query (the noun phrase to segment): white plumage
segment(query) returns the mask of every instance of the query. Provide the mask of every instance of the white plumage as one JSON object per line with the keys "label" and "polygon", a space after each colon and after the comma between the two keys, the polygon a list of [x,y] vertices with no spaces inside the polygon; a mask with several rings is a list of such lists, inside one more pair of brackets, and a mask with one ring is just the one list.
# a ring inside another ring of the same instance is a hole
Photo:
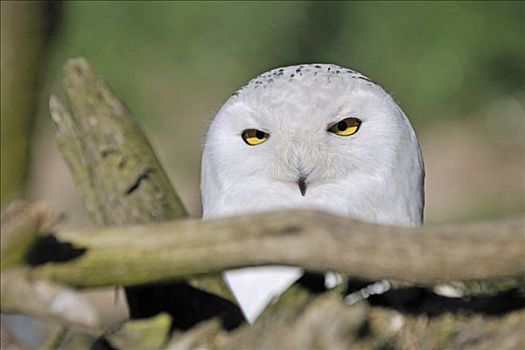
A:
{"label": "white plumage", "polygon": [[[418,225],[422,223],[424,200],[424,169],[418,141],[407,117],[391,97],[378,85],[358,72],[335,65],[325,64],[308,64],[274,69],[255,78],[229,98],[212,121],[206,139],[202,162],[201,188],[204,219],[291,208],[313,208],[370,222],[404,225]],[[288,267],[257,267],[225,272],[225,277],[248,320],[252,323],[269,301],[298,279],[302,273],[301,269]]]}

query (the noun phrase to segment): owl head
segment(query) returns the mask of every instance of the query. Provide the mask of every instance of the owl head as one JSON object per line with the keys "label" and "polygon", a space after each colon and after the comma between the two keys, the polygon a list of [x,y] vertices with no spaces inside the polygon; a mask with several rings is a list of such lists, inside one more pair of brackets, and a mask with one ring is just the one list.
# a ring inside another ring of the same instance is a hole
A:
{"label": "owl head", "polygon": [[395,224],[421,224],[423,209],[423,163],[417,139],[409,120],[393,99],[382,87],[363,75],[347,68],[330,64],[305,64],[274,69],[254,78],[230,97],[214,117],[206,137],[202,163],[202,179],[203,213],[205,217],[220,216],[285,208],[313,208],[368,221]]}

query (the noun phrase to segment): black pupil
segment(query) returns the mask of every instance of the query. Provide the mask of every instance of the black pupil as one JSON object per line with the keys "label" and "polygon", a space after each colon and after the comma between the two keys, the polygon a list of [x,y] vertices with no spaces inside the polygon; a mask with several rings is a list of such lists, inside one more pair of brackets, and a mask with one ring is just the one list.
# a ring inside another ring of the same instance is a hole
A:
{"label": "black pupil", "polygon": [[257,130],[255,135],[257,139],[261,140],[262,139],[264,138],[265,134],[264,132]]}
{"label": "black pupil", "polygon": [[345,131],[347,128],[348,127],[346,122],[345,121],[341,121],[337,123],[337,129],[340,131]]}

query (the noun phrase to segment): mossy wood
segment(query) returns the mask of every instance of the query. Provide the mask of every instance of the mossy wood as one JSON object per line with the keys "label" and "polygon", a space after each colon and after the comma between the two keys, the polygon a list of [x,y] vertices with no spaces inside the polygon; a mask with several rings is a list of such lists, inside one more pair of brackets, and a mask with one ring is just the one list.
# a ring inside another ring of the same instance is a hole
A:
{"label": "mossy wood", "polygon": [[86,248],[84,254],[66,263],[47,264],[33,269],[33,273],[37,276],[81,287],[107,286],[116,284],[127,285],[182,279],[191,276],[209,274],[237,267],[274,264],[300,266],[312,271],[335,271],[354,277],[372,280],[387,279],[403,281],[415,285],[432,285],[444,282],[480,280],[509,277],[518,278],[525,276],[524,252],[525,240],[525,218],[474,224],[431,226],[409,228],[368,224],[316,211],[291,211],[250,215],[205,221],[193,219],[185,219],[155,224],[102,228],[92,232],[77,233],[60,232],[55,235],[60,241],[72,243],[75,248]]}
{"label": "mossy wood", "polygon": [[126,107],[115,95],[103,79],[97,76],[95,72],[84,59],[72,59],[67,62],[64,69],[65,74],[64,85],[74,113],[69,113],[56,97],[52,97],[50,103],[51,113],[57,129],[56,140],[59,148],[68,165],[76,185],[79,190],[91,218],[99,225],[132,224],[166,220],[185,216],[186,212],[180,200],[169,181],[146,137]]}
{"label": "mossy wood", "polygon": [[[79,190],[88,213],[97,225],[123,225],[163,221],[186,216],[186,210],[170,182],[145,135],[134,119],[131,113],[103,79],[98,76],[84,58],[67,60],[64,69],[64,85],[73,113],[69,113],[65,106],[55,96],[51,96],[50,105],[51,114],[56,127],[56,142],[69,167],[75,184]],[[193,285],[233,301],[231,294],[219,276],[193,281]],[[140,241],[146,238],[146,236],[135,238]],[[114,251],[115,256],[121,252]]]}

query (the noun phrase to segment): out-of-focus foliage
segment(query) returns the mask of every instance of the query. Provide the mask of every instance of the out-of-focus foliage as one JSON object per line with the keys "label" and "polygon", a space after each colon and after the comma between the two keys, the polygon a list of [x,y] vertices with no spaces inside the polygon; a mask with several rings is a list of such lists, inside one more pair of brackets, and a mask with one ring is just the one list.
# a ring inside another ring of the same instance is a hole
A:
{"label": "out-of-focus foliage", "polygon": [[523,94],[525,87],[525,56],[524,37],[525,5],[521,2],[268,2],[65,2],[65,21],[59,63],[66,57],[85,55],[101,70],[110,75],[113,82],[134,106],[139,116],[152,115],[151,102],[144,102],[144,86],[139,85],[143,81],[153,81],[159,90],[175,82],[179,88],[194,94],[208,88],[220,88],[223,99],[249,77],[276,66],[305,62],[334,62],[360,70],[382,84],[395,95],[416,122],[475,114],[484,102],[508,94]]}
{"label": "out-of-focus foliage", "polygon": [[44,2],[1,2],[1,156],[1,202],[2,207],[9,201],[24,194],[31,133],[36,107],[36,98],[38,90],[38,75],[41,64],[42,55],[51,27],[48,18],[49,9]]}

